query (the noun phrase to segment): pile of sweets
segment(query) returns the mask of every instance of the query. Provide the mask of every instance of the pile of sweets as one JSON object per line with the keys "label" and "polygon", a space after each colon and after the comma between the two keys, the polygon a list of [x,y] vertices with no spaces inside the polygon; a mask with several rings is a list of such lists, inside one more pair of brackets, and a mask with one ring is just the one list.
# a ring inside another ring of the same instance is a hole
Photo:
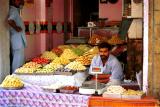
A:
{"label": "pile of sweets", "polygon": [[6,88],[19,88],[24,86],[23,82],[17,77],[14,75],[10,75],[6,76],[6,77],[3,82],[2,81],[1,87]]}

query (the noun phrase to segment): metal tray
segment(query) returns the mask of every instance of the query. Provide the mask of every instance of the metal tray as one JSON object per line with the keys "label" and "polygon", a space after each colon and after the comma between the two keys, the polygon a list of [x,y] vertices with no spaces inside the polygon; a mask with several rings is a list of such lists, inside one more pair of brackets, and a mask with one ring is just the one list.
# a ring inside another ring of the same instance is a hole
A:
{"label": "metal tray", "polygon": [[19,90],[24,88],[24,86],[20,87],[4,87],[0,86],[0,88],[7,90]]}

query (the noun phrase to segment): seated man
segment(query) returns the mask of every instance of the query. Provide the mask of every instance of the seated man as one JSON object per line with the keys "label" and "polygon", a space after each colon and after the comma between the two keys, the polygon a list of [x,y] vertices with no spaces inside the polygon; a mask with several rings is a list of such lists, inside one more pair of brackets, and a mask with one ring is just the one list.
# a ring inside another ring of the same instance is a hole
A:
{"label": "seated man", "polygon": [[120,85],[121,83],[122,78],[123,80],[123,72],[121,64],[116,57],[111,54],[110,55],[111,46],[107,43],[102,43],[98,46],[99,50],[99,54],[93,57],[89,71],[89,75],[90,74],[93,66],[101,67],[103,71],[103,74],[110,74],[111,76],[109,78],[109,83],[108,81],[107,85]]}

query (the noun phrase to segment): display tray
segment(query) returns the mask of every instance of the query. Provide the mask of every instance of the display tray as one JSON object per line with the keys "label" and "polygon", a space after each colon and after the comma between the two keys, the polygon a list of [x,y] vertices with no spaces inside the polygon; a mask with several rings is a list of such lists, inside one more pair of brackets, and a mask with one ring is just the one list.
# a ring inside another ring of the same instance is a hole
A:
{"label": "display tray", "polygon": [[104,97],[111,98],[122,98],[122,95],[120,94],[109,93],[105,93],[105,91],[102,96]]}
{"label": "display tray", "polygon": [[84,72],[88,69],[87,68],[83,70],[75,70],[67,68],[62,69],[64,70],[57,70],[57,71],[70,72]]}
{"label": "display tray", "polygon": [[103,91],[104,93],[105,88],[95,90],[97,89],[94,88],[84,87],[80,87],[79,89],[79,93],[83,95],[92,95],[96,94],[96,90],[98,95],[102,95]]}
{"label": "display tray", "polygon": [[65,93],[72,94],[76,92],[78,92],[79,88],[77,87],[71,86],[68,86],[64,87],[58,90],[62,93]]}
{"label": "display tray", "polygon": [[54,72],[50,73],[16,73],[16,72],[13,74],[22,75],[54,75]]}
{"label": "display tray", "polygon": [[54,92],[54,93],[58,92],[59,89],[53,89],[47,88],[43,88],[42,87],[43,91],[50,92]]}
{"label": "display tray", "polygon": [[77,90],[70,90],[60,89],[60,93],[65,93],[72,94],[78,92],[78,88]]}
{"label": "display tray", "polygon": [[77,72],[65,72],[57,71],[53,74],[58,75],[66,75],[71,76],[75,74]]}
{"label": "display tray", "polygon": [[0,88],[8,90],[19,90],[23,88],[24,88],[24,86],[20,87],[6,87],[0,86]]}
{"label": "display tray", "polygon": [[65,69],[63,70],[57,70],[53,73],[56,75],[67,75],[71,76],[78,72],[85,72],[85,70],[73,70],[69,69]]}
{"label": "display tray", "polygon": [[122,95],[122,99],[141,99],[147,95],[143,94],[141,95]]}
{"label": "display tray", "polygon": [[90,63],[89,65],[83,65],[88,68],[90,67]]}

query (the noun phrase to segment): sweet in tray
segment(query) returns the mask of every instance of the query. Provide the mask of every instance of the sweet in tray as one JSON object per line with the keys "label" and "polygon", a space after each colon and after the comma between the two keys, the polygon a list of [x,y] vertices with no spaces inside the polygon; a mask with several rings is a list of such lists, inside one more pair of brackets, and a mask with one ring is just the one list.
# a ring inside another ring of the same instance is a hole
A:
{"label": "sweet in tray", "polygon": [[77,92],[79,88],[74,86],[66,86],[62,88],[61,87],[60,92],[64,93],[68,93],[71,94]]}
{"label": "sweet in tray", "polygon": [[138,90],[133,90],[129,89],[122,94],[122,98],[131,99],[140,99],[144,97],[145,95],[146,94],[142,91]]}
{"label": "sweet in tray", "polygon": [[10,75],[6,76],[6,77],[0,86],[1,88],[8,89],[20,89],[24,87],[24,85],[22,81],[17,77],[14,75]]}
{"label": "sweet in tray", "polygon": [[65,68],[77,71],[85,71],[86,69],[87,68],[80,63],[81,62],[74,61],[65,66]]}

